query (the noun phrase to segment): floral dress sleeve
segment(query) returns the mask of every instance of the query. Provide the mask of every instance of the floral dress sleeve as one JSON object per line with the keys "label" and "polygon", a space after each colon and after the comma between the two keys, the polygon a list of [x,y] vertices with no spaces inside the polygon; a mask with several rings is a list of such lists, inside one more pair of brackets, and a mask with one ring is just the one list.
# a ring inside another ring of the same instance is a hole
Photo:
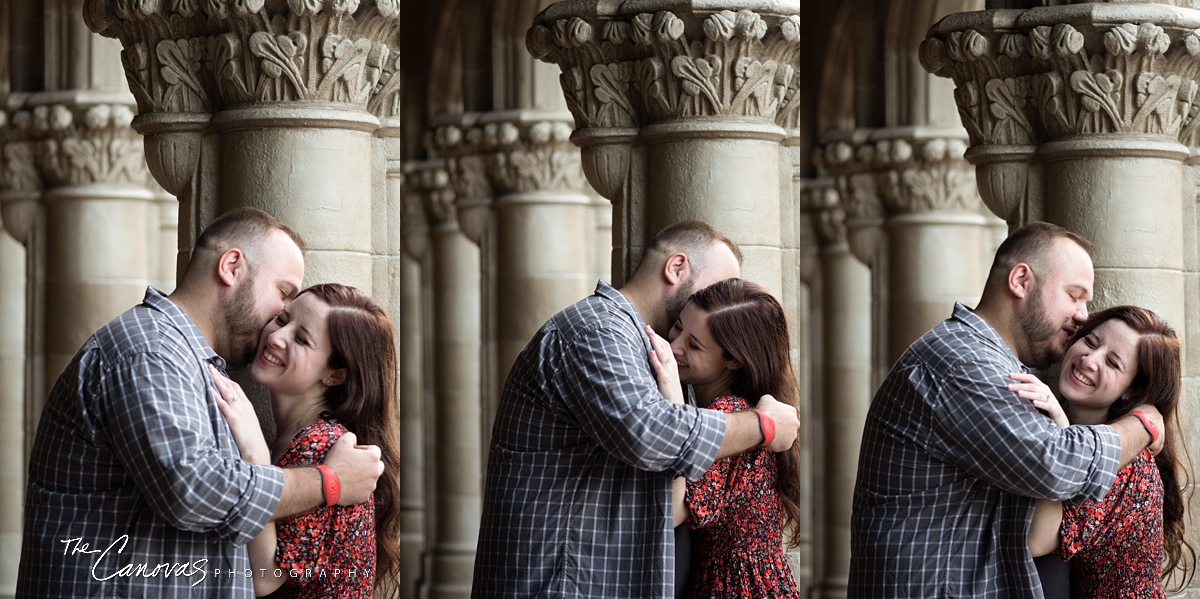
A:
{"label": "floral dress sleeve", "polygon": [[[722,520],[728,497],[740,491],[736,486],[736,481],[733,475],[737,464],[752,451],[716,461],[700,479],[688,482],[685,499],[690,514],[685,523],[693,529],[707,528]],[[714,400],[707,408],[724,412],[731,412],[749,409],[749,404],[744,398],[728,395]]]}

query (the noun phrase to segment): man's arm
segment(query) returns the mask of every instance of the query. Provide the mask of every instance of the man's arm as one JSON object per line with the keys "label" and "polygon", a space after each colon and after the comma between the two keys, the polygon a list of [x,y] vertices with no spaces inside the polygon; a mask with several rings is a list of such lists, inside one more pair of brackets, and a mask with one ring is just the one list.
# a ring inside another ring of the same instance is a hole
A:
{"label": "man's arm", "polygon": [[642,331],[612,325],[569,337],[543,339],[540,350],[546,359],[555,362],[552,382],[572,420],[594,441],[612,456],[638,469],[654,472],[666,472],[694,480],[704,473],[715,459],[725,432],[725,417],[723,413],[670,403],[660,392],[649,361],[648,349]]}
{"label": "man's arm", "polygon": [[1120,466],[1124,467],[1133,461],[1147,446],[1156,454],[1161,451],[1165,441],[1165,431],[1162,417],[1158,410],[1152,404],[1137,407],[1137,411],[1145,413],[1159,433],[1156,439],[1152,437],[1149,431],[1139,418],[1131,414],[1122,417],[1109,424],[1116,430],[1121,442],[1121,449]]}
{"label": "man's arm", "polygon": [[[1028,497],[1054,499],[1101,498],[1115,479],[1121,453],[1120,440],[1111,426],[1073,426],[1063,430],[1008,388],[1009,378],[1004,361],[972,358],[937,375],[934,397],[912,418],[927,421],[929,426],[913,431],[910,441],[925,447],[932,455],[1006,491]],[[912,376],[931,376],[916,371]]]}
{"label": "man's arm", "polygon": [[245,544],[264,527],[283,492],[283,473],[274,466],[250,464],[220,446],[214,426],[213,412],[216,408],[207,371],[188,369],[163,356],[149,352],[123,357],[120,362],[107,368],[94,405],[97,435],[115,454],[151,508],[171,525],[184,530],[209,533],[237,544]]}
{"label": "man's arm", "polygon": [[[338,505],[352,505],[365,502],[371,496],[384,469],[380,449],[376,446],[356,446],[356,435],[347,431],[331,448],[324,463],[331,468],[341,484],[341,493]],[[284,468],[284,487],[282,496],[270,520],[275,521],[317,507],[326,505],[321,474],[316,467]]]}
{"label": "man's arm", "polygon": [[[717,455],[717,460],[734,455],[759,446],[763,443],[764,437],[759,418],[754,409],[745,411],[726,413],[726,432]],[[800,424],[796,408],[778,401],[768,394],[759,399],[756,409],[765,411],[775,423],[775,437],[767,447],[772,451],[779,452],[789,450],[797,437]]]}

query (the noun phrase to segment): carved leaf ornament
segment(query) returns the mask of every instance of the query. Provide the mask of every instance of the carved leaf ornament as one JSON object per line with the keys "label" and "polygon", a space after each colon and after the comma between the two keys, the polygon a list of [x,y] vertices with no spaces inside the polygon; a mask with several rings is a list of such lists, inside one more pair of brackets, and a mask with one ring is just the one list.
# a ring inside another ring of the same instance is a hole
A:
{"label": "carved leaf ornament", "polygon": [[933,73],[953,78],[957,83],[956,102],[973,144],[1030,144],[1070,135],[1100,133],[1140,133],[1172,136],[1191,146],[1198,143],[1196,94],[1200,72],[1200,31],[1165,28],[1156,23],[1127,23],[1116,25],[1098,25],[1086,35],[1073,24],[1039,25],[1026,31],[957,31],[931,36],[921,46],[921,63]]}
{"label": "carved leaf ornament", "polygon": [[[365,109],[377,94],[397,95],[400,81],[380,86],[396,78],[385,75],[390,67],[391,47],[398,44],[400,0],[289,0],[269,3],[264,0],[84,0],[84,18],[91,30],[122,41],[122,60],[140,112],[210,112],[250,102],[289,101],[319,101],[358,104]],[[393,102],[377,101],[373,107],[388,110]]]}
{"label": "carved leaf ornament", "polygon": [[747,10],[726,10],[703,14],[663,11],[589,21],[578,16],[535,24],[526,37],[527,47],[535,57],[559,65],[563,72],[560,80],[578,127],[636,127],[659,120],[687,116],[751,116],[775,120],[793,118],[798,107],[799,15],[765,15]]}

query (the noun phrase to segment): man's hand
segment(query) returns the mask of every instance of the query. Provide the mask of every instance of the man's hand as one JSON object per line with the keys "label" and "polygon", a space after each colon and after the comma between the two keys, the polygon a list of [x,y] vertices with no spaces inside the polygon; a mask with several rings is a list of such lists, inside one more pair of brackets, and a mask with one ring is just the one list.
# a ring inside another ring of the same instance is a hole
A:
{"label": "man's hand", "polygon": [[375,489],[377,480],[382,474],[384,470],[380,449],[375,445],[356,446],[357,438],[352,432],[346,432],[330,450],[324,463],[332,469],[339,479],[341,486],[341,494],[338,504],[345,506],[366,502]]}
{"label": "man's hand", "polygon": [[798,417],[798,410],[794,407],[780,402],[770,395],[764,395],[759,400],[756,409],[763,410],[774,420],[776,433],[774,440],[766,447],[772,452],[783,452],[791,448],[797,437],[800,424]]}

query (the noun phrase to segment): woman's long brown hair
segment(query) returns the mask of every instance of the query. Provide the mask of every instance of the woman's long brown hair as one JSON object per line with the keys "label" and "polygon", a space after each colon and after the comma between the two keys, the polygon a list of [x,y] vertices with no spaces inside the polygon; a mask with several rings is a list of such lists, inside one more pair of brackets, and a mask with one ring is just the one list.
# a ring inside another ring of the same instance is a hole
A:
{"label": "woman's long brown hair", "polygon": [[400,571],[399,538],[400,521],[399,456],[399,429],[397,383],[398,362],[393,323],[381,306],[371,298],[355,288],[337,284],[318,284],[301,291],[317,296],[330,307],[327,324],[331,347],[329,367],[336,369],[346,368],[345,384],[329,387],[324,393],[328,408],[321,417],[337,421],[355,434],[359,443],[377,445],[380,449],[385,467],[383,475],[378,480],[374,494],[376,553],[374,596],[391,597],[398,586]]}
{"label": "woman's long brown hair", "polygon": [[[714,340],[724,351],[726,359],[735,359],[742,365],[735,372],[730,391],[755,406],[762,395],[770,394],[778,401],[796,407],[798,383],[792,366],[787,318],[779,301],[761,286],[743,279],[727,279],[692,294],[691,301],[708,314],[707,323]],[[777,454],[776,492],[783,508],[789,546],[799,545],[799,524],[801,520],[800,446],[794,444],[791,449]]]}
{"label": "woman's long brown hair", "polygon": [[1153,405],[1163,417],[1166,438],[1163,449],[1154,457],[1164,487],[1163,514],[1165,563],[1163,573],[1165,579],[1178,570],[1178,590],[1182,590],[1195,574],[1196,552],[1186,539],[1184,490],[1189,488],[1188,455],[1184,434],[1176,417],[1176,410],[1181,394],[1181,344],[1173,328],[1151,310],[1127,305],[1109,308],[1093,314],[1075,334],[1072,343],[1082,340],[1104,322],[1116,319],[1126,324],[1138,334],[1137,371],[1126,392],[1109,407],[1107,417],[1109,422],[1124,416],[1140,405]]}

